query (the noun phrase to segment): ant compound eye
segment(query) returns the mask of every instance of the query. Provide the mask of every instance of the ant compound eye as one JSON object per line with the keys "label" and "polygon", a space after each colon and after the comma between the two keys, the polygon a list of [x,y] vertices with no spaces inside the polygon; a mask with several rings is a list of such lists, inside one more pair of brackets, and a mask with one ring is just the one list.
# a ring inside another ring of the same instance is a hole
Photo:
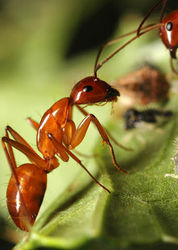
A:
{"label": "ant compound eye", "polygon": [[85,92],[89,92],[93,90],[93,87],[90,85],[88,85],[84,87],[83,90]]}
{"label": "ant compound eye", "polygon": [[167,31],[171,31],[173,27],[173,23],[172,22],[168,22],[166,25],[166,27]]}

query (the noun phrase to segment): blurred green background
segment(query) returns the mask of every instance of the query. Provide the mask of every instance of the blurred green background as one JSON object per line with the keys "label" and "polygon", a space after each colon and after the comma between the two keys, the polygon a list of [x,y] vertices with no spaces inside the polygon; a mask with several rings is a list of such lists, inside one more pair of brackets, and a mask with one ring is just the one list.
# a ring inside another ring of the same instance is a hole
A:
{"label": "blurred green background", "polygon": [[[10,125],[16,130],[35,148],[35,132],[27,123],[25,119],[30,116],[39,121],[43,113],[56,101],[65,96],[69,96],[72,86],[78,81],[88,75],[93,74],[93,70],[96,54],[100,45],[110,39],[118,35],[134,29],[139,23],[142,18],[153,5],[155,0],[138,0],[132,1],[126,0],[122,1],[118,0],[33,0],[29,1],[25,0],[0,0],[0,118],[0,136],[4,136],[4,130],[6,125]],[[143,38],[127,48],[105,65],[98,73],[99,77],[109,82],[138,66],[144,56],[146,61],[147,50],[141,51],[140,55],[136,58],[135,53],[148,38]],[[5,199],[6,188],[9,180],[10,172],[4,153],[1,148],[0,153],[1,164],[0,165],[1,172],[0,179],[0,210],[2,221],[0,231],[0,236],[3,244],[9,244],[5,241],[17,241],[18,237],[11,232],[9,228],[13,228],[18,233],[8,217]],[[54,173],[51,173],[52,182],[56,179],[56,188],[62,193],[65,188],[78,174],[79,170],[71,167],[70,171],[61,164],[61,168]],[[102,107],[103,112],[101,116],[101,108],[92,107],[89,109],[97,115],[101,123],[105,123],[109,117],[111,105]],[[170,57],[158,38],[157,32],[152,32],[155,34],[148,34],[149,39],[157,42],[165,59]],[[82,151],[89,152],[92,148],[94,143],[87,140],[87,147],[82,147]],[[176,8],[176,1],[171,0],[168,4],[167,11],[172,10]],[[17,152],[17,163],[22,164],[26,160],[21,154]],[[152,14],[155,21],[159,20],[159,12],[160,8]],[[48,195],[45,201],[48,206],[55,197]],[[162,56],[155,57],[154,60],[162,65]],[[91,129],[88,138],[92,135],[97,135],[96,131]],[[119,45],[115,45],[107,50],[105,54]],[[168,65],[168,71],[170,71],[169,62],[165,60],[164,64]],[[77,113],[76,117],[79,121],[83,118]],[[49,181],[49,192],[52,192],[52,188]],[[7,235],[6,230],[12,234]]]}

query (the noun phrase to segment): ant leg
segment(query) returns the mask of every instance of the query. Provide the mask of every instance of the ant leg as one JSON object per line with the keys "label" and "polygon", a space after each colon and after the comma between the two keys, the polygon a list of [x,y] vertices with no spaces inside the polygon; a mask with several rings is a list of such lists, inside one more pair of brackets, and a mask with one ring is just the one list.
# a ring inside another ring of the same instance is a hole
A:
{"label": "ant leg", "polygon": [[89,154],[91,155],[83,153],[82,153],[75,149],[72,151],[74,152],[78,155],[85,158],[92,158],[100,156],[96,154]]}
{"label": "ant leg", "polygon": [[47,165],[46,161],[39,156],[36,152],[27,146],[17,141],[13,140],[8,137],[2,137],[2,142],[5,143],[6,143],[11,146],[15,148],[25,154],[29,160],[33,163],[34,163],[40,168],[46,170],[47,166]]}
{"label": "ant leg", "polygon": [[9,126],[7,126],[6,129],[6,133],[9,132],[15,140],[16,141],[14,141],[9,138],[7,140],[9,141],[6,143],[10,144],[18,150],[25,154],[29,160],[33,163],[37,164],[38,166],[39,167],[47,171],[50,171],[59,166],[57,159],[50,159],[50,161],[46,161],[39,156],[29,144],[25,141],[23,137],[22,137],[14,130]]}
{"label": "ant leg", "polygon": [[35,130],[38,130],[39,126],[39,123],[38,123],[31,118],[29,117],[28,116],[27,121]]}
{"label": "ant leg", "polygon": [[14,130],[9,126],[7,126],[6,129],[12,136],[15,140],[15,141],[12,140],[8,138],[4,139],[9,141],[7,142],[10,144],[18,150],[25,154],[29,160],[33,163],[34,163],[44,170],[48,172],[52,171],[55,168],[59,166],[59,162],[58,162],[57,158],[53,157],[55,158],[45,159],[45,160],[41,158],[27,142]]}
{"label": "ant leg", "polygon": [[[87,169],[82,163],[79,158],[72,153],[68,148],[61,144],[60,147],[60,148],[64,148],[62,149],[75,160],[88,174],[96,183],[109,193],[111,193],[109,189],[108,189],[99,182]],[[52,135],[53,134],[48,134],[49,139],[51,140],[54,145],[57,150],[59,146],[59,144],[56,140]]]}
{"label": "ant leg", "polygon": [[115,144],[116,145],[121,148],[127,151],[135,151],[131,148],[125,147],[125,146],[121,144],[116,140],[115,139],[105,127],[105,130],[107,134],[111,141],[112,140]]}
{"label": "ant leg", "polygon": [[[7,152],[10,152],[9,153],[9,155],[11,159],[12,163],[12,166],[13,164],[14,168],[17,168],[17,166],[14,154],[13,150],[11,146],[12,145],[7,144],[8,150],[8,151],[7,151],[7,147],[5,151],[7,157]],[[5,129],[5,136],[9,138],[9,135],[7,129]],[[4,142],[2,142],[3,146],[4,149],[5,144],[4,146]],[[10,166],[10,163],[9,164]]]}
{"label": "ant leg", "polygon": [[156,8],[160,5],[160,3],[164,1],[163,6],[161,11],[160,22],[162,22],[162,20],[164,13],[167,2],[167,0],[159,0],[151,9],[144,18],[141,22],[137,30],[137,34],[139,38],[140,34],[140,32],[142,28],[142,27],[145,22]]}
{"label": "ant leg", "polygon": [[[110,134],[107,136],[107,135],[104,129],[100,123],[94,115],[91,115],[96,119],[98,124],[100,128],[100,129],[97,126],[95,122],[95,124],[98,129],[98,130],[100,134],[103,139],[103,141],[107,143],[110,148],[112,159],[113,162],[115,167],[121,171],[122,172],[126,173],[128,172],[120,168],[116,161],[113,148],[110,142],[108,137]],[[89,114],[82,108],[78,105],[76,105],[79,110],[87,117]],[[105,133],[106,142],[102,135],[100,131],[101,128],[101,132],[102,130],[104,135]],[[113,138],[114,139],[113,141],[115,142],[116,146],[118,142]],[[112,138],[111,139],[112,141]]]}
{"label": "ant leg", "polygon": [[[14,159],[13,161],[14,155],[13,150],[10,144],[6,141],[7,145],[8,143],[8,149],[5,144],[5,140],[3,138],[7,138],[9,139],[8,135],[6,132],[7,137],[3,137],[2,140],[1,140],[4,151],[10,167],[11,171],[12,174],[15,180],[15,184],[17,189],[19,192],[20,199],[23,206],[24,210],[25,217],[23,219],[26,226],[28,230],[28,232],[31,227],[31,218],[28,211],[26,206],[22,195],[20,189],[20,185],[16,171],[17,166],[18,165],[14,164]],[[8,151],[9,148],[10,149],[9,152]]]}
{"label": "ant leg", "polygon": [[9,126],[6,126],[6,127],[5,131],[10,133],[15,140],[20,143],[26,146],[31,149],[31,150],[35,152],[31,146],[24,140],[22,136]]}
{"label": "ant leg", "polygon": [[[121,144],[116,141],[114,137],[113,139],[113,137],[106,128],[105,129],[104,127],[105,131],[110,139],[111,140],[119,147],[127,151],[133,151],[133,149],[132,148],[128,148]],[[80,106],[76,105],[79,110],[86,116],[89,115],[88,112],[87,112],[82,108]]]}
{"label": "ant leg", "polygon": [[[79,125],[74,134],[70,145],[69,148],[72,149],[79,145],[82,141],[84,138],[89,126],[91,121],[94,123],[98,130],[103,140],[103,142],[106,142],[110,149],[111,154],[113,163],[118,170],[120,170],[120,172],[124,172],[126,173],[128,172],[124,170],[120,168],[120,167],[116,161],[116,160],[113,148],[106,133],[104,129],[96,117],[92,114],[88,114],[84,119]],[[77,106],[84,114],[86,114],[88,113],[81,108],[82,107]]]}

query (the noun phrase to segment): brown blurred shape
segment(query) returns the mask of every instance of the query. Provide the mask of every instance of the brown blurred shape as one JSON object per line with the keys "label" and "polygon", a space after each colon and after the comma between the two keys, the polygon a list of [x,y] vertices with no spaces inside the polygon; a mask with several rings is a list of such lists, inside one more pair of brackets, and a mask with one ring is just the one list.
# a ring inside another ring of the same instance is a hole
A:
{"label": "brown blurred shape", "polygon": [[112,84],[116,89],[118,89],[122,97],[127,99],[128,103],[133,104],[137,104],[144,105],[148,104],[152,102],[158,102],[165,101],[169,96],[169,91],[170,85],[167,80],[165,75],[162,73],[157,69],[149,65],[145,65],[136,71],[132,72],[127,75],[120,78]]}

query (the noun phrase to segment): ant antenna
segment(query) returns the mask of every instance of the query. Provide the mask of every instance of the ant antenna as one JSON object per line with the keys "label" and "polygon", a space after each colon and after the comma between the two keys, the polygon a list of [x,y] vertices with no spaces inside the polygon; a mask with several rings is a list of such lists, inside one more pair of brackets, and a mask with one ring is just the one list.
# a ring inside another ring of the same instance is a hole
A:
{"label": "ant antenna", "polygon": [[151,9],[144,18],[140,24],[137,30],[137,33],[138,37],[141,35],[140,32],[142,28],[142,27],[145,22],[155,9],[159,6],[161,2],[163,2],[163,6],[162,6],[160,18],[160,22],[162,22],[163,17],[167,3],[168,0],[161,0],[157,2]]}
{"label": "ant antenna", "polygon": [[165,0],[163,4],[163,6],[161,12],[160,19],[160,21],[161,23],[165,12],[165,10],[167,3],[168,0]]}
{"label": "ant antenna", "polygon": [[[101,46],[99,50],[95,61],[94,70],[94,76],[97,77],[97,65],[102,52],[103,51],[106,46],[107,48],[107,46],[112,44],[123,38],[135,33],[136,32],[138,31],[136,30],[129,32],[118,37],[110,41],[109,41]],[[143,29],[150,26],[152,25],[149,25],[143,28]]]}
{"label": "ant antenna", "polygon": [[[135,30],[120,36],[102,45],[99,50],[97,55],[94,67],[94,76],[97,77],[97,71],[101,68],[103,64],[109,60],[116,54],[125,47],[140,36],[148,32],[153,29],[159,28],[162,24],[162,20],[165,12],[165,10],[168,0],[159,0],[151,9],[144,18],[140,24],[137,30]],[[134,33],[138,34],[132,38],[116,50],[109,56],[103,60],[99,65],[98,63],[99,59],[104,48],[116,42],[117,41]],[[160,19],[160,23],[156,24],[151,24],[144,27],[143,26],[143,25],[148,18],[152,13],[163,1],[163,5],[161,10]],[[171,59],[171,67],[174,73],[176,72],[175,68]]]}
{"label": "ant antenna", "polygon": [[[102,46],[99,51],[97,55],[94,70],[94,76],[97,76],[97,72],[103,65],[105,63],[109,60],[121,50],[133,41],[137,39],[138,37],[139,36],[137,34],[121,46],[117,49],[111,54],[100,63],[98,65],[98,61],[104,48],[109,45],[113,43],[114,43],[122,38],[123,38],[137,32],[137,30],[134,30],[115,39],[110,41]],[[157,23],[159,24],[154,24],[146,26],[141,28],[142,32],[139,35],[140,36],[150,31],[151,30],[158,28],[163,24],[161,23]]]}

